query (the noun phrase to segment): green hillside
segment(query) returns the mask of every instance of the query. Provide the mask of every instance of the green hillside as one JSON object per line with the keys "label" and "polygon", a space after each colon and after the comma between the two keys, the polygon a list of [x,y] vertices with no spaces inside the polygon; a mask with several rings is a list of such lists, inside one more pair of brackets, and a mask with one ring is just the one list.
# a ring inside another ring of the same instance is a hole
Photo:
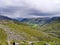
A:
{"label": "green hillside", "polygon": [[47,33],[52,36],[59,38],[60,38],[60,21],[58,20],[53,21],[52,23],[46,24],[42,26],[38,26],[37,29],[39,29],[39,30]]}
{"label": "green hillside", "polygon": [[[8,31],[6,32],[9,32],[9,29],[11,33],[9,33],[6,35],[4,34],[6,34],[3,30],[3,32],[0,31],[1,33],[0,34],[3,34],[5,36],[1,36],[0,39],[2,37],[3,40],[5,40],[9,39],[8,40],[12,41],[11,40],[23,41],[25,40],[26,41],[42,41],[43,43],[46,42],[52,43],[52,41],[55,45],[55,42],[58,42],[58,45],[59,45],[60,39],[60,38],[57,38],[60,36],[55,36],[60,34],[60,28],[59,30],[60,24],[59,22],[57,22],[51,23],[47,25],[44,25],[40,27],[33,28],[30,26],[26,24],[15,21],[9,20],[11,21],[5,21],[3,22],[1,21],[0,25],[1,23],[0,27],[2,24],[3,26],[2,25],[3,28],[4,29]],[[56,33],[56,35],[50,34],[53,33],[51,32]],[[11,39],[8,37],[6,37],[10,35],[11,37]],[[35,43],[38,45],[40,43]],[[11,34],[12,32],[12,36]],[[6,28],[7,29],[5,29],[5,28]],[[18,39],[18,37],[19,37],[19,38]],[[7,38],[8,39],[6,39],[6,38]],[[43,45],[43,44],[42,43],[42,45]]]}

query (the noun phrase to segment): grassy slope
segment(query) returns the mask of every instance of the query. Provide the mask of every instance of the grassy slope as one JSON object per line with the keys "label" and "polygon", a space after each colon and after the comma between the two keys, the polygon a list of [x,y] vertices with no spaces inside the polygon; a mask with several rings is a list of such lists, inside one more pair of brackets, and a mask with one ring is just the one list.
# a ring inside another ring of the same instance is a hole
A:
{"label": "grassy slope", "polygon": [[41,31],[45,32],[55,37],[56,37],[60,38],[59,34],[60,36],[60,21],[56,20],[58,21],[55,21],[49,24],[41,26],[40,28],[38,27]]}
{"label": "grassy slope", "polygon": [[[51,35],[45,32],[50,32],[51,31],[52,32],[52,31],[55,31],[55,28],[58,28],[60,26],[60,23],[59,22],[52,23],[48,25],[45,25],[39,28],[39,30],[31,28],[30,26],[22,23],[17,23],[17,22],[13,23],[13,21],[9,21],[9,23],[0,23],[9,27],[9,28],[12,28],[12,30],[11,31],[14,31],[15,33],[19,33],[19,35],[22,35],[25,38],[25,40],[30,40],[31,41],[31,40],[35,40],[36,41],[37,40],[45,41],[45,42],[48,41],[50,43],[53,42],[54,44],[56,43],[54,41],[58,42],[59,44],[60,40],[57,37]],[[43,45],[42,43],[44,43],[44,42],[41,43],[37,43],[37,45],[39,44],[39,45],[42,44]],[[59,29],[58,32],[56,31],[57,33],[59,32]],[[3,39],[7,39],[5,38],[6,36]],[[5,35],[5,32],[4,32],[4,35]],[[57,23],[58,23],[58,24]],[[54,26],[53,26],[54,25]],[[1,29],[0,29],[1,30]],[[1,32],[1,31],[0,31]]]}
{"label": "grassy slope", "polygon": [[[30,28],[30,26],[27,25],[22,23],[18,23],[17,25],[16,23],[8,23],[3,25],[9,26],[11,28],[16,29],[11,31],[15,31],[17,33],[17,32],[20,32],[21,34],[20,35],[24,36],[26,38],[26,40],[59,41],[58,38],[55,37],[53,37],[49,35],[47,33],[38,30]],[[22,34],[23,32],[24,34]],[[22,32],[22,33],[21,33]]]}

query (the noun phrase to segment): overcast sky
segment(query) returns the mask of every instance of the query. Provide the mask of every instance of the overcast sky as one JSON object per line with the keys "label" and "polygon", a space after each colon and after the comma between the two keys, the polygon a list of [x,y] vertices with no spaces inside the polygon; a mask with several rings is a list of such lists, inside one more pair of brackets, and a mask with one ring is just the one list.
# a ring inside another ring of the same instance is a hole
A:
{"label": "overcast sky", "polygon": [[0,0],[0,15],[9,16],[7,17],[16,18],[26,18],[39,17],[49,17],[60,16],[60,0]]}

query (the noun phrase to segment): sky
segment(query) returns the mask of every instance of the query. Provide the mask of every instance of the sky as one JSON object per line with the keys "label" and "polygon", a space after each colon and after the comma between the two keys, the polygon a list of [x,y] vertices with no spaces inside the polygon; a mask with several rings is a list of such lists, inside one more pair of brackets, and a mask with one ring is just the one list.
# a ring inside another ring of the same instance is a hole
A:
{"label": "sky", "polygon": [[16,18],[30,18],[43,17],[51,17],[60,16],[60,0],[0,0],[0,15],[9,16],[7,17]]}

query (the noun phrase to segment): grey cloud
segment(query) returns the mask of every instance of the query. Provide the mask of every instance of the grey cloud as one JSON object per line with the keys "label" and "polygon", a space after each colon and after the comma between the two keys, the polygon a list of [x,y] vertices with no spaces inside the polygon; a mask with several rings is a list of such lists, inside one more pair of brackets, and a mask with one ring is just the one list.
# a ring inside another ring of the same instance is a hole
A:
{"label": "grey cloud", "polygon": [[34,17],[41,16],[60,16],[60,0],[0,0],[0,14],[5,15],[11,17],[33,17],[36,16]]}
{"label": "grey cloud", "polygon": [[52,12],[46,13],[39,10],[32,8],[22,6],[24,7],[20,7],[10,6],[6,6],[8,7],[0,8],[0,14],[5,15],[12,17],[28,17],[41,16],[52,16],[59,15],[60,14],[57,10],[57,12]]}

